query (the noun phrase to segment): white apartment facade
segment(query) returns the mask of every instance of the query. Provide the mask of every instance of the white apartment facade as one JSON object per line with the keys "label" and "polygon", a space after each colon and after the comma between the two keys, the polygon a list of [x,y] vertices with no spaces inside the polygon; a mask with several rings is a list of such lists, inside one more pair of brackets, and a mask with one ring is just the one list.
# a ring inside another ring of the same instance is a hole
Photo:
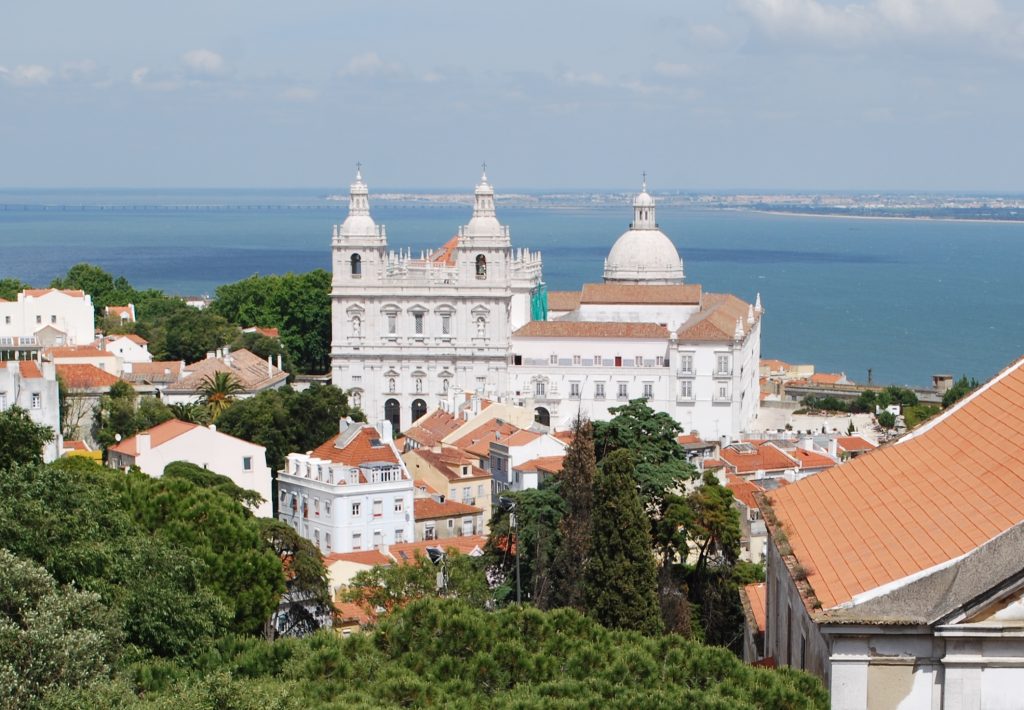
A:
{"label": "white apartment facade", "polygon": [[27,289],[19,293],[15,301],[0,300],[0,350],[30,347],[81,345],[92,343],[95,337],[93,304],[89,295],[79,290],[37,289]]}
{"label": "white apartment facade", "polygon": [[278,474],[278,518],[290,525],[325,554],[369,550],[414,540],[414,490],[413,481],[392,440],[389,422],[382,422],[379,428],[342,419],[339,434],[311,452],[288,454],[284,471]]}
{"label": "white apartment facade", "polygon": [[60,457],[63,447],[63,441],[61,436],[58,386],[54,364],[45,362],[41,363],[28,360],[17,362],[0,362],[0,412],[16,406],[26,411],[33,422],[50,427],[54,433],[54,439],[44,445],[43,460],[48,463]]}

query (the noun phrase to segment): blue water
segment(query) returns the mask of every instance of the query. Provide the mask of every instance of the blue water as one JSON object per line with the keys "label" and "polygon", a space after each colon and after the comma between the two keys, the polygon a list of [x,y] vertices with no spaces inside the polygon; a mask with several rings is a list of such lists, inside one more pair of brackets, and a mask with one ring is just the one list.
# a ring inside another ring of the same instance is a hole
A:
{"label": "blue water", "polygon": [[[729,291],[751,301],[759,291],[766,309],[762,340],[763,356],[814,364],[821,370],[844,372],[862,382],[870,366],[876,381],[928,385],[931,373],[946,372],[987,378],[1024,352],[1024,330],[1018,286],[1024,274],[1024,224],[939,221],[877,220],[784,216],[745,212],[658,207],[659,223],[681,250],[688,282],[702,283],[706,291]],[[325,201],[328,190],[94,191],[7,191],[0,191],[0,274],[43,286],[77,262],[88,261],[127,278],[136,286],[183,294],[212,294],[217,285],[252,275],[330,268],[330,227],[344,218],[345,204]],[[631,208],[557,209],[501,208],[498,216],[511,227],[514,245],[543,250],[545,279],[551,290],[567,290],[600,279],[604,257],[631,217]],[[376,220],[387,225],[390,246],[424,249],[439,246],[469,219],[468,206],[409,207],[376,205],[373,209]]]}

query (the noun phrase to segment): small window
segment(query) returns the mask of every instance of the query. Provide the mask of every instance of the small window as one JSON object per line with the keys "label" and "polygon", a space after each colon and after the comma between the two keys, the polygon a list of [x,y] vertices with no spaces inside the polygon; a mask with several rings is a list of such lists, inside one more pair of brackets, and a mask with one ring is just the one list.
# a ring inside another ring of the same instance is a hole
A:
{"label": "small window", "polygon": [[680,372],[687,374],[693,374],[693,355],[689,353],[680,354]]}
{"label": "small window", "polygon": [[535,396],[545,396],[546,392],[546,387],[544,382],[539,381],[535,383],[534,388],[534,392]]}
{"label": "small window", "polygon": [[602,382],[596,382],[595,385],[595,399],[605,399],[605,384]]}
{"label": "small window", "polygon": [[353,254],[350,259],[351,269],[351,274],[353,277],[357,277],[361,276],[361,256],[358,254]]}
{"label": "small window", "polygon": [[243,471],[247,472],[252,471],[252,467],[253,460],[251,456],[244,456],[243,459]]}
{"label": "small window", "polygon": [[686,399],[691,399],[693,396],[693,380],[682,380],[680,384],[680,394],[681,398]]}
{"label": "small window", "polygon": [[325,515],[330,515],[331,513],[331,502],[325,500],[324,505],[324,509]]}
{"label": "small window", "polygon": [[7,315],[9,316],[5,316],[5,324],[11,324],[11,316]]}
{"label": "small window", "polygon": [[731,374],[730,359],[729,355],[718,355],[716,359],[716,370],[718,374],[725,375]]}
{"label": "small window", "polygon": [[51,319],[50,320],[51,324],[56,324],[57,322],[57,316],[55,315],[51,315]]}
{"label": "small window", "polygon": [[580,382],[570,382],[570,397],[577,399],[580,397]]}
{"label": "small window", "polygon": [[404,529],[396,529],[394,535],[394,540],[396,544],[404,543]]}
{"label": "small window", "polygon": [[618,399],[628,399],[628,383],[618,383]]}
{"label": "small window", "polygon": [[642,355],[639,355],[634,358],[635,366],[638,367],[642,367],[644,362],[644,359]]}
{"label": "small window", "polygon": [[37,409],[41,408],[41,395],[38,393],[32,393],[31,398],[31,409]]}
{"label": "small window", "polygon": [[487,275],[487,267],[486,258],[482,253],[476,257],[475,264],[476,277],[479,279],[485,279]]}
{"label": "small window", "polygon": [[394,314],[387,314],[387,330],[388,334],[392,335],[396,334],[397,330],[397,316]]}
{"label": "small window", "polygon": [[594,358],[594,365],[599,366],[603,365],[603,356],[601,355],[595,355]]}
{"label": "small window", "polygon": [[351,509],[351,513],[354,518],[360,516],[361,509],[361,505],[358,501],[352,504]]}
{"label": "small window", "polygon": [[352,549],[357,551],[362,549],[362,538],[361,533],[353,533],[352,538]]}
{"label": "small window", "polygon": [[424,317],[422,313],[414,314],[414,331],[416,335],[422,335],[424,331]]}
{"label": "small window", "polygon": [[314,498],[314,514],[319,517],[320,511],[320,502],[318,498]]}
{"label": "small window", "polygon": [[643,395],[645,399],[652,399],[654,395],[652,383],[643,383]]}
{"label": "small window", "polygon": [[372,513],[374,517],[379,517],[383,515],[383,504],[381,500],[374,500],[372,506]]}
{"label": "small window", "polygon": [[572,358],[572,363],[574,366],[578,366],[582,364],[582,359],[580,355],[573,355]]}
{"label": "small window", "polygon": [[373,536],[373,545],[374,549],[378,549],[382,546],[383,542],[382,537],[382,533],[379,531],[374,531]]}
{"label": "small window", "polygon": [[441,329],[442,335],[451,335],[451,315],[442,315],[441,320]]}
{"label": "small window", "polygon": [[549,364],[552,365],[557,365],[558,363],[558,358],[557,354],[550,354],[549,357]]}
{"label": "small window", "polygon": [[42,317],[41,315],[37,315],[36,318],[36,322],[37,324],[41,324],[42,322]]}
{"label": "small window", "polygon": [[394,501],[394,512],[399,513],[403,512],[404,508],[404,501],[400,498],[395,498]]}
{"label": "small window", "polygon": [[454,520],[452,519],[448,519],[448,522],[447,520],[449,530],[453,529],[454,527]]}
{"label": "small window", "polygon": [[331,533],[327,532],[325,534],[325,549],[328,551],[332,550]]}

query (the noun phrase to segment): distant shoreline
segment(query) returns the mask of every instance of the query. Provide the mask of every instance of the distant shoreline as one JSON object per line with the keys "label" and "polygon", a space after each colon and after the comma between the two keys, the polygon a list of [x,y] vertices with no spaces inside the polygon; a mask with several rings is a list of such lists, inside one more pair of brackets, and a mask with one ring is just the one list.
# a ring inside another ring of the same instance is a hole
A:
{"label": "distant shoreline", "polygon": [[996,223],[1019,224],[1024,223],[1024,218],[1007,218],[953,217],[892,215],[894,216],[821,213],[798,211],[776,210],[742,207],[724,207],[719,209],[732,211],[753,212],[763,214],[779,216],[791,216],[817,218],[828,218],[866,220],[892,220],[915,221],[952,222],[979,223]]}

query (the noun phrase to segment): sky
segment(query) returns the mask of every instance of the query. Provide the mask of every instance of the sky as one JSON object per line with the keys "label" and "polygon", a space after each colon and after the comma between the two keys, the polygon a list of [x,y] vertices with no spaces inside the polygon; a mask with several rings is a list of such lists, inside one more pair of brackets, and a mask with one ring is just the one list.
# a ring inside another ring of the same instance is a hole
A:
{"label": "sky", "polygon": [[1024,0],[721,0],[505,2],[350,0],[275,2],[256,0],[177,0],[173,2],[11,0],[0,12],[0,187],[295,187],[348,185],[358,160],[372,188],[464,188],[476,183],[483,160],[497,189],[633,188],[645,170],[653,190],[865,190],[1024,192],[1024,90]]}

